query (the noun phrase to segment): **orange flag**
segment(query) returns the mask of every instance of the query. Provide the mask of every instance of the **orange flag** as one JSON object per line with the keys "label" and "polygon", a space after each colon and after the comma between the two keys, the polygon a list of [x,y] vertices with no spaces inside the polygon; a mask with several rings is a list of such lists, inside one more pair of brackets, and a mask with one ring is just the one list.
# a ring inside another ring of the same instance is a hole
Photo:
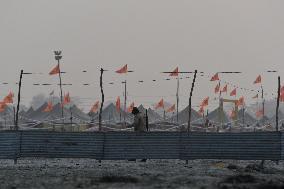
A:
{"label": "orange flag", "polygon": [[178,76],[179,75],[179,71],[178,67],[169,75],[172,76]]}
{"label": "orange flag", "polygon": [[45,112],[51,112],[53,109],[53,105],[51,101],[49,101],[46,108],[42,111]]}
{"label": "orange flag", "polygon": [[99,109],[100,102],[98,100],[92,107],[90,111],[91,112],[96,113]]}
{"label": "orange flag", "polygon": [[65,95],[64,96],[63,105],[69,104],[71,101],[70,97],[69,92]]}
{"label": "orange flag", "polygon": [[165,111],[168,113],[176,111],[175,110],[175,104],[174,104]]}
{"label": "orange flag", "polygon": [[57,66],[52,69],[49,74],[49,75],[53,75],[61,73],[60,72],[59,64],[57,64]]}
{"label": "orange flag", "polygon": [[228,89],[228,85],[225,85],[222,90],[221,92],[226,92],[227,94]]}
{"label": "orange flag", "polygon": [[6,107],[7,107],[6,103],[4,102],[0,102],[0,112],[4,112]]}
{"label": "orange flag", "polygon": [[12,103],[13,103],[13,99],[14,95],[12,92],[8,92],[10,93],[5,97],[3,101],[7,104]]}
{"label": "orange flag", "polygon": [[208,106],[209,102],[209,97],[206,97],[202,102],[200,106],[203,107]]}
{"label": "orange flag", "polygon": [[117,97],[116,104],[116,108],[117,112],[120,112],[121,110],[120,105],[121,107],[121,104],[120,97]]}
{"label": "orange flag", "polygon": [[220,83],[216,85],[215,90],[215,94],[219,93],[220,91]]}
{"label": "orange flag", "polygon": [[131,113],[134,107],[134,102],[132,103],[131,104],[128,108],[127,110],[130,114]]}
{"label": "orange flag", "polygon": [[256,113],[256,117],[258,118],[263,116],[264,114],[262,108],[260,111],[259,109]]}
{"label": "orange flag", "polygon": [[258,84],[262,82],[262,80],[261,75],[259,75],[254,82],[254,84]]}
{"label": "orange flag", "polygon": [[128,65],[127,64],[120,69],[115,72],[119,74],[124,74],[128,72]]}
{"label": "orange flag", "polygon": [[164,100],[162,98],[155,107],[155,109],[163,108],[164,110]]}
{"label": "orange flag", "polygon": [[236,88],[230,93],[230,96],[236,96],[237,91]]}
{"label": "orange flag", "polygon": [[280,102],[284,102],[284,93],[281,93],[280,96]]}
{"label": "orange flag", "polygon": [[200,114],[198,115],[203,115],[204,113],[204,106],[201,106],[198,112]]}
{"label": "orange flag", "polygon": [[244,106],[245,101],[244,103],[244,97],[243,96],[241,97],[240,98],[237,102],[237,106]]}
{"label": "orange flag", "polygon": [[219,80],[219,77],[217,72],[211,79],[210,81],[215,81]]}

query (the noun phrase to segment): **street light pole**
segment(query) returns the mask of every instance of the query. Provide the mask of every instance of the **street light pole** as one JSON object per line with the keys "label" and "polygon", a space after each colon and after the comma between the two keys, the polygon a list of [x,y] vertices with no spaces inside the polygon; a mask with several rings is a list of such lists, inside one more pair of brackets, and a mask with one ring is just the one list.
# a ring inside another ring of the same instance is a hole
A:
{"label": "street light pole", "polygon": [[63,96],[62,83],[61,70],[60,65],[60,61],[62,58],[62,51],[54,51],[55,56],[55,60],[57,60],[59,69],[59,80],[60,92],[61,108],[61,113],[62,121],[64,124],[64,111],[63,100]]}

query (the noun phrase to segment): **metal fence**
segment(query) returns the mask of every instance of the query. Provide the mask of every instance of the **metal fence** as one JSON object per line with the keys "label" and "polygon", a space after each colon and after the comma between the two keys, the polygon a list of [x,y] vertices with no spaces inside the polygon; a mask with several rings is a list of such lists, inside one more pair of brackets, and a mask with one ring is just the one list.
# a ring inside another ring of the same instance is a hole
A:
{"label": "metal fence", "polygon": [[225,159],[248,160],[284,160],[284,134],[280,132],[234,133],[205,133],[165,132],[150,132],[146,133],[124,132],[90,132],[70,133],[37,131],[6,131],[0,133],[0,159],[14,159],[31,157],[50,158],[89,158],[101,160],[151,159],[179,159],[183,160],[202,159]]}

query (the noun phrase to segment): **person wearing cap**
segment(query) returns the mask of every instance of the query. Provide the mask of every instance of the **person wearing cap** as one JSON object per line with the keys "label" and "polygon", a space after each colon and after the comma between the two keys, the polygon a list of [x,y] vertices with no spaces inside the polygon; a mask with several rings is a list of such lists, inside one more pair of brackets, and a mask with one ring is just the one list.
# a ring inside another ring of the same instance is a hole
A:
{"label": "person wearing cap", "polygon": [[133,122],[134,131],[139,132],[144,132],[146,131],[146,127],[143,114],[141,113],[137,107],[134,107],[132,111],[132,113],[134,116],[134,124]]}

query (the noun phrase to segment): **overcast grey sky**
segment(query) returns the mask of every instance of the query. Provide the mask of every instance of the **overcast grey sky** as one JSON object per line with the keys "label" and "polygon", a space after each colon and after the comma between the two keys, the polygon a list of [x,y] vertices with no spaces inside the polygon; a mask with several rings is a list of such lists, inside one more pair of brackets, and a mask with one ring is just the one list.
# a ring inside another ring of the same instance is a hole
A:
{"label": "overcast grey sky", "polygon": [[[72,96],[79,96],[84,99],[82,106],[88,109],[94,101],[101,97],[98,88],[99,68],[103,67],[112,71],[105,74],[105,82],[115,81],[116,85],[105,85],[107,100],[114,100],[118,95],[122,95],[122,85],[118,84],[126,77],[117,75],[113,71],[127,63],[130,69],[136,71],[126,76],[129,83],[129,101],[144,104],[148,106],[164,96],[166,101],[175,102],[175,96],[176,81],[162,81],[168,76],[159,72],[164,71],[171,71],[178,65],[181,71],[191,71],[197,69],[211,75],[218,71],[243,71],[242,75],[220,75],[221,79],[237,84],[242,87],[256,89],[260,88],[252,84],[258,74],[262,74],[265,92],[276,92],[277,75],[283,75],[284,45],[284,21],[284,0],[114,0],[1,0],[0,7],[0,55],[1,59],[0,82],[17,82],[20,69],[30,72],[43,72],[45,75],[24,76],[23,95],[23,103],[29,103],[33,95],[41,92],[47,94],[54,89],[56,94],[60,93],[57,86],[42,87],[31,85],[35,83],[57,83],[57,76],[49,76],[48,72],[56,65],[53,54],[53,50],[59,49],[63,51],[62,69],[68,73],[63,76],[63,83],[73,83],[73,87],[64,87],[64,91],[69,91]],[[213,92],[216,82],[208,82],[209,78],[199,77],[194,96],[194,105],[198,105],[205,96],[214,97]],[[181,103],[185,106],[187,102],[191,80],[181,80]],[[15,84],[0,85],[0,95],[3,96],[10,90],[18,92]],[[255,102],[250,99],[256,93],[238,90],[238,96],[245,95],[249,103]],[[279,74],[266,74],[266,70],[278,70]],[[144,84],[138,84],[137,80],[145,80]],[[81,84],[88,83],[94,84],[88,87]],[[211,107],[216,106],[212,101]],[[88,73],[81,72],[88,69]],[[266,98],[273,98],[270,94]],[[150,80],[157,79],[156,83]]]}

